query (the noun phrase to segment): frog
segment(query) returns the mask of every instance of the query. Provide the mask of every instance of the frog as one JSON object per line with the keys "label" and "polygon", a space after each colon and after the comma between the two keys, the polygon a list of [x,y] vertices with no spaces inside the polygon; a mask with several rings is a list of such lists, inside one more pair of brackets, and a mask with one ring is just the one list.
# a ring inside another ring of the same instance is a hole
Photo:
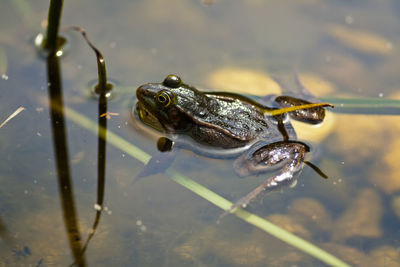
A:
{"label": "frog", "polygon": [[[160,154],[152,158],[139,176],[144,176],[160,171],[156,165],[166,161],[170,163],[172,159],[165,155],[166,151],[171,155],[180,149],[187,149],[206,157],[234,159],[233,166],[234,171],[241,177],[246,177],[276,171],[274,175],[269,175],[265,181],[236,202],[220,216],[222,217],[240,207],[245,209],[250,202],[262,193],[274,190],[295,183],[304,166],[306,153],[310,152],[310,147],[305,143],[296,139],[296,134],[290,122],[290,118],[312,124],[318,124],[324,120],[326,107],[334,107],[328,103],[315,103],[289,95],[267,96],[257,101],[251,97],[230,92],[218,91],[203,91],[183,82],[178,75],[170,74],[160,83],[147,83],[138,87],[136,91],[137,102],[134,111],[138,120],[166,136],[159,139],[158,146]],[[311,99],[311,95],[302,87],[302,94]],[[161,170],[169,167],[168,163]]]}

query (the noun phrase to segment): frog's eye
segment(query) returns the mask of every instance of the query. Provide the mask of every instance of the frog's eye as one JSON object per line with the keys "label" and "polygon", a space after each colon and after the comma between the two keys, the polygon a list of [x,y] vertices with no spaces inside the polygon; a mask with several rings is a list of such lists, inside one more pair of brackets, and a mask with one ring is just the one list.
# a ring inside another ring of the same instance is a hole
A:
{"label": "frog's eye", "polygon": [[182,82],[181,78],[175,75],[171,74],[166,77],[163,82],[163,85],[172,88],[179,88],[177,87],[181,86]]}
{"label": "frog's eye", "polygon": [[164,90],[160,90],[156,95],[155,98],[158,104],[162,106],[163,107],[168,107],[173,101],[173,95],[172,95],[168,92]]}

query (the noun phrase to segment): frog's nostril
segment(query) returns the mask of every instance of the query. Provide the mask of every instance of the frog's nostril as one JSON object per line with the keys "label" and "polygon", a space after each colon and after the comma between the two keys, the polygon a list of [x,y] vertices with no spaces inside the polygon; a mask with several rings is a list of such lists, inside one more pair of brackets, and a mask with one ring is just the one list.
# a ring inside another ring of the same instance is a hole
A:
{"label": "frog's nostril", "polygon": [[150,92],[146,87],[146,86],[143,85],[141,86],[137,89],[137,93],[139,93],[143,95],[147,96],[151,93]]}

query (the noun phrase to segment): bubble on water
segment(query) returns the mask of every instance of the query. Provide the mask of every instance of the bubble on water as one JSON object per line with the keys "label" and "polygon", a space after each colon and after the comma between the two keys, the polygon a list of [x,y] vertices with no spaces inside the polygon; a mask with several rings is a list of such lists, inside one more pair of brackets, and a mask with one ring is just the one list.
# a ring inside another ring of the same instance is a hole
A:
{"label": "bubble on water", "polygon": [[34,42],[34,44],[38,47],[39,47],[43,44],[44,40],[45,39],[43,34],[41,33],[40,33],[35,37]]}

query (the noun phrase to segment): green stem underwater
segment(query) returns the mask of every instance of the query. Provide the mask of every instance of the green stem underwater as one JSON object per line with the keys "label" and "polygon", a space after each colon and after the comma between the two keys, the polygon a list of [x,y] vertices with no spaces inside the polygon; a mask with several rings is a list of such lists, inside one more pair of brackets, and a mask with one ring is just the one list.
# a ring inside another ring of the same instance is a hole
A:
{"label": "green stem underwater", "polygon": [[383,115],[400,115],[400,99],[380,98],[322,98],[321,100],[334,104],[336,108],[335,108],[334,112],[340,113],[351,114],[360,114]]}
{"label": "green stem underwater", "polygon": [[326,103],[313,103],[311,104],[307,104],[289,107],[272,110],[265,110],[264,113],[265,115],[269,115],[274,116],[279,115],[290,112],[298,110],[313,108],[318,107],[329,107],[333,108],[334,107],[332,104]]}

